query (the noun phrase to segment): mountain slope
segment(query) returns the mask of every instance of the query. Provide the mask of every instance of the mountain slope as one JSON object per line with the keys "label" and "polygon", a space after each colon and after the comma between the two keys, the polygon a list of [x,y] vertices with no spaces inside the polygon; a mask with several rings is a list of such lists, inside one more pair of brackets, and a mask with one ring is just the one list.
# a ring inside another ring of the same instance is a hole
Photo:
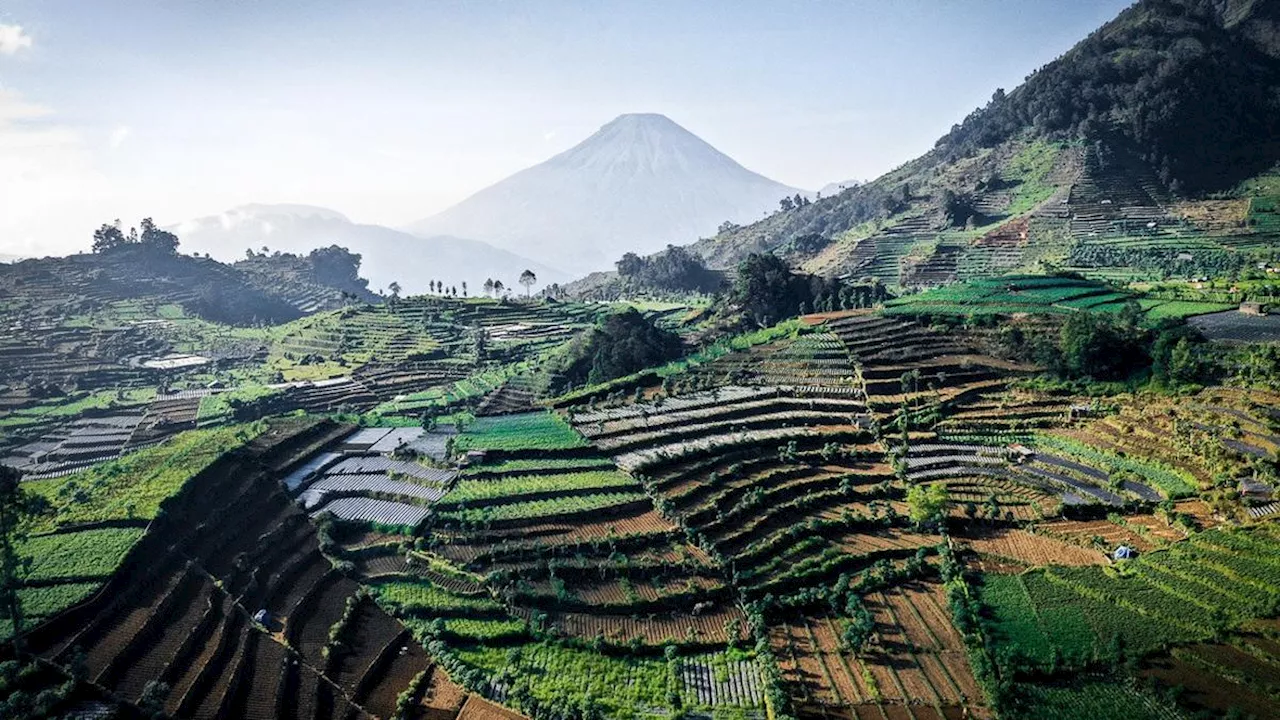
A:
{"label": "mountain slope", "polygon": [[477,241],[454,237],[419,237],[385,227],[354,223],[336,211],[301,205],[245,205],[219,215],[184,222],[174,229],[181,238],[183,251],[205,252],[228,261],[246,257],[246,249],[275,251],[304,255],[317,248],[338,245],[362,256],[360,275],[369,279],[371,288],[384,288],[397,281],[406,294],[426,293],[432,280],[460,289],[465,282],[471,294],[479,294],[485,279],[493,278],[514,289],[521,272],[528,268],[538,276],[539,286],[569,279],[562,271]]}
{"label": "mountain slope", "polygon": [[669,244],[713,233],[723,221],[746,222],[760,217],[763,212],[777,207],[779,199],[798,191],[752,172],[664,116],[652,114],[621,115],[575,147],[485,189],[440,214],[411,224],[407,230],[421,236],[445,234],[479,238],[503,248],[534,254],[548,264],[579,273],[609,268],[625,251],[653,252]]}
{"label": "mountain slope", "polygon": [[1126,10],[1010,93],[1000,92],[945,135],[930,152],[869,183],[693,245],[714,267],[731,267],[749,252],[774,251],[808,270],[835,275],[871,276],[901,287],[925,286],[1022,269],[1062,267],[1123,279],[1182,277],[1243,269],[1280,241],[1268,214],[1280,189],[1280,181],[1265,172],[1280,160],[1280,14],[1276,3],[1244,0],[1144,0]]}
{"label": "mountain slope", "polygon": [[143,248],[127,247],[103,253],[31,259],[0,266],[0,296],[13,300],[14,306],[30,308],[33,316],[43,315],[52,318],[89,314],[121,302],[137,301],[156,306],[169,304],[181,306],[186,313],[214,321],[235,325],[285,322],[302,316],[305,312],[286,297],[260,285],[249,275],[235,268],[211,259],[147,251]]}

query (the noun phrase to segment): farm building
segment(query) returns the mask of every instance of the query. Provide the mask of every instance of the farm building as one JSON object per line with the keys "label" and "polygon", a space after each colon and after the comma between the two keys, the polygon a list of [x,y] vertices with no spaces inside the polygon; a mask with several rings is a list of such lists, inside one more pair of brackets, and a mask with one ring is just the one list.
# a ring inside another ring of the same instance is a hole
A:
{"label": "farm building", "polygon": [[1261,316],[1267,315],[1269,310],[1268,306],[1260,302],[1250,301],[1240,303],[1239,312],[1250,315]]}
{"label": "farm building", "polygon": [[1268,500],[1272,499],[1274,492],[1274,488],[1268,483],[1254,479],[1246,479],[1239,480],[1238,489],[1241,495],[1244,499],[1255,500]]}
{"label": "farm building", "polygon": [[1136,552],[1126,545],[1121,545],[1114,551],[1113,556],[1115,560],[1126,560],[1131,559],[1136,556]]}

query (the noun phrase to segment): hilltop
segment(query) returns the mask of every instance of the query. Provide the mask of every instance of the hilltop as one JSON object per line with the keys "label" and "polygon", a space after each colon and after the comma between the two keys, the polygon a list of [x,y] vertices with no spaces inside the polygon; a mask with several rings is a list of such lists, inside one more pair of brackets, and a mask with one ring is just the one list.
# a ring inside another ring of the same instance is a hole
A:
{"label": "hilltop", "polygon": [[250,274],[208,258],[152,252],[142,248],[119,248],[109,252],[27,260],[0,266],[0,287],[13,306],[55,317],[91,312],[122,302],[179,306],[185,313],[233,325],[246,325],[258,322],[284,322],[301,316],[305,310],[286,299],[287,289],[260,286]]}
{"label": "hilltop", "polygon": [[730,268],[749,253],[770,250],[808,271],[830,275],[871,276],[896,287],[924,287],[1018,270],[1072,269],[1097,277],[1132,280],[1222,274],[1246,269],[1279,240],[1275,218],[1280,176],[1267,173],[1280,159],[1280,109],[1275,98],[1280,84],[1280,45],[1275,4],[1255,2],[1210,3],[1193,0],[1145,0],[1129,8],[1009,93],[997,89],[990,102],[957,124],[931,151],[868,183],[693,244],[712,267]]}
{"label": "hilltop", "polygon": [[606,269],[626,251],[653,252],[671,243],[711,234],[724,222],[747,222],[778,206],[779,199],[799,191],[754,173],[665,116],[657,114],[627,114],[614,119],[577,146],[482,190],[441,214],[410,224],[407,230],[422,237],[442,234],[477,238],[516,252],[537,248],[539,261],[577,273]]}
{"label": "hilltop", "polygon": [[470,287],[473,294],[478,294],[486,278],[501,280],[506,286],[515,287],[521,273],[528,268],[536,274],[541,285],[568,280],[565,274],[545,264],[479,241],[442,235],[419,237],[383,226],[357,223],[335,210],[303,205],[250,204],[234,208],[220,214],[187,221],[172,228],[183,237],[183,246],[228,262],[245,257],[250,250],[260,253],[305,254],[318,247],[338,245],[362,256],[362,273],[378,290],[397,282],[406,294],[426,293],[433,281],[460,288]]}

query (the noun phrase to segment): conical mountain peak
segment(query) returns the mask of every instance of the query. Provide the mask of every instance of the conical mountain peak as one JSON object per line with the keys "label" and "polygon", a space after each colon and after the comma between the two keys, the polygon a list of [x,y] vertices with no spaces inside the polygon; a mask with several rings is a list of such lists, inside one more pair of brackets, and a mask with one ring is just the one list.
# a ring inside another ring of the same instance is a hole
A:
{"label": "conical mountain peak", "polygon": [[574,147],[483,190],[445,212],[412,225],[408,229],[418,235],[451,234],[478,238],[502,247],[519,249],[551,265],[577,273],[609,268],[624,252],[653,252],[670,243],[682,244],[713,233],[723,221],[743,222],[759,218],[763,212],[776,207],[779,199],[798,191],[752,172],[671,119],[656,113],[621,114]]}

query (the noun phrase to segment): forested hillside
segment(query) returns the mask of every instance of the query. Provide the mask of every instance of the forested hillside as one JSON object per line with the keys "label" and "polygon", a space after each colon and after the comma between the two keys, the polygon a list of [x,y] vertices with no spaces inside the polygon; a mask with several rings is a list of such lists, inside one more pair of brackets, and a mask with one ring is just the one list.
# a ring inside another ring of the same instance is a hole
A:
{"label": "forested hillside", "polygon": [[742,227],[732,227],[693,246],[714,268],[730,268],[749,253],[770,250],[811,271],[834,275],[870,276],[903,288],[931,286],[1022,269],[1074,268],[1093,275],[1123,279],[1157,279],[1237,272],[1264,259],[1277,242],[1274,202],[1280,194],[1280,178],[1268,172],[1280,157],[1280,44],[1274,3],[1195,0],[1142,0],[1007,93],[1001,90],[939,140],[933,150],[873,181]]}

